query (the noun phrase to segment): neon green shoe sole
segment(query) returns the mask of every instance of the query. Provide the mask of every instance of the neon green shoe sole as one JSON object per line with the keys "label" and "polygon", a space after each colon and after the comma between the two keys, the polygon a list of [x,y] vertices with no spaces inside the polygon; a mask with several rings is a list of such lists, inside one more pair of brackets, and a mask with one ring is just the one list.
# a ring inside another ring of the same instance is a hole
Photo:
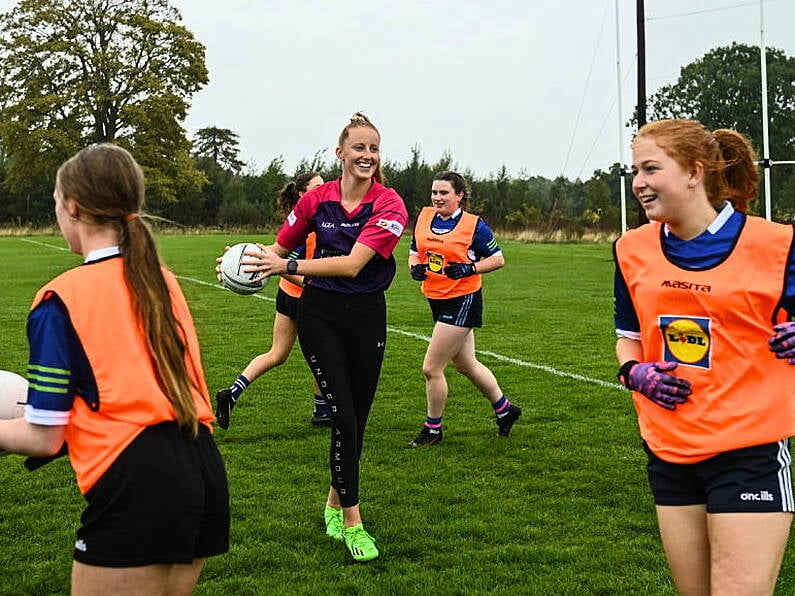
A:
{"label": "neon green shoe sole", "polygon": [[343,531],[344,527],[343,520],[343,514],[341,509],[337,509],[326,505],[324,512],[324,518],[326,529],[326,534],[336,540],[340,541],[344,540]]}
{"label": "neon green shoe sole", "polygon": [[365,530],[362,524],[358,524],[348,528],[344,528],[343,533],[346,545],[354,560],[361,562],[373,560],[379,556],[379,552],[375,545],[374,539]]}

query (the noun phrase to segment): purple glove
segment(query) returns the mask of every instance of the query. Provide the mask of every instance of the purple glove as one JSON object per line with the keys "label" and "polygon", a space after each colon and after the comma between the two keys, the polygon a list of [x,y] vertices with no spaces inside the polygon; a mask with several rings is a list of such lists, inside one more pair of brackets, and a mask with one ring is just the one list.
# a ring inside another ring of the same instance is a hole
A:
{"label": "purple glove", "polygon": [[642,363],[635,361],[628,361],[621,368],[618,375],[619,381],[627,388],[639,392],[654,403],[668,410],[675,410],[677,405],[684,404],[691,393],[691,383],[687,380],[666,373],[677,368],[678,363],[660,361],[656,362]]}
{"label": "purple glove", "polygon": [[469,276],[474,275],[476,272],[474,264],[468,263],[451,262],[449,265],[444,268],[444,273],[448,278],[456,280]]}
{"label": "purple glove", "polygon": [[788,359],[789,365],[795,365],[795,322],[786,322],[775,325],[773,328],[776,332],[769,340],[770,350],[776,354],[776,358],[783,359]]}
{"label": "purple glove", "polygon": [[419,263],[411,266],[410,270],[412,279],[416,281],[424,281],[427,277],[427,273],[428,265]]}

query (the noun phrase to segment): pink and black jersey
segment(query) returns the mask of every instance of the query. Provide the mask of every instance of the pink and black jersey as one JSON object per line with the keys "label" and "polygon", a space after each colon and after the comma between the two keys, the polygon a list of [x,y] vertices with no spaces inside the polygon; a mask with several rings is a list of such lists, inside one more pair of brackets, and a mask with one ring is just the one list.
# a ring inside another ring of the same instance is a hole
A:
{"label": "pink and black jersey", "polygon": [[313,259],[348,255],[357,241],[376,251],[375,255],[354,278],[330,277],[306,277],[305,283],[315,288],[349,294],[358,294],[385,290],[392,283],[396,269],[393,253],[408,220],[407,210],[401,197],[393,190],[375,182],[355,210],[349,214],[342,206],[340,183],[339,179],[308,191],[299,200],[278,233],[276,239],[277,243],[290,250],[303,244],[308,234],[312,232],[316,233],[316,246]]}

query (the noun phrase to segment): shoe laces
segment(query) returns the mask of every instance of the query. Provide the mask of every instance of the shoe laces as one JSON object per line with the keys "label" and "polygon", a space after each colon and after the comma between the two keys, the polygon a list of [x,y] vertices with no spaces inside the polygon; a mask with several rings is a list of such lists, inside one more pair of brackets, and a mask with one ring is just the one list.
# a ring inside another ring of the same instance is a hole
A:
{"label": "shoe laces", "polygon": [[374,538],[366,531],[362,525],[358,525],[345,530],[345,535],[346,541],[352,549],[362,549],[374,544]]}

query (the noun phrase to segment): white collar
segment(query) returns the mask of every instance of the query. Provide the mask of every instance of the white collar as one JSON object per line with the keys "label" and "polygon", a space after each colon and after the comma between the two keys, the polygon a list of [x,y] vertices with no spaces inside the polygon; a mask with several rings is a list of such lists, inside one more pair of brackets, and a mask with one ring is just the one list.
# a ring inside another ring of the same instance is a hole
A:
{"label": "white collar", "polygon": [[437,214],[443,222],[444,221],[449,221],[455,219],[459,217],[462,211],[462,210],[459,206],[456,210],[455,212],[448,217],[446,217],[446,218],[442,216]]}
{"label": "white collar", "polygon": [[118,246],[109,247],[98,249],[91,251],[87,254],[83,263],[87,263],[99,260],[105,258],[121,254],[120,250]]}
{"label": "white collar", "polygon": [[[716,234],[725,224],[734,213],[735,211],[732,204],[728,201],[725,201],[717,216],[713,221],[706,229],[712,235]],[[666,223],[664,229],[666,236],[670,234],[670,229]]]}

